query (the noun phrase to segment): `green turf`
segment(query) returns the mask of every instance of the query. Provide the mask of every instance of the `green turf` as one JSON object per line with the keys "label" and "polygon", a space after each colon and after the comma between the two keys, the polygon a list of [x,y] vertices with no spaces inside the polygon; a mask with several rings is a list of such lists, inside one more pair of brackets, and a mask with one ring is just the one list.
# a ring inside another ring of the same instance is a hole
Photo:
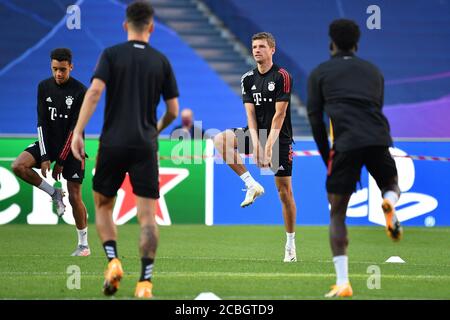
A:
{"label": "green turf", "polygon": [[[297,232],[297,253],[300,261],[296,263],[283,263],[285,235],[282,226],[188,226],[160,227],[161,238],[154,273],[154,293],[157,299],[192,299],[202,292],[213,292],[223,299],[321,299],[335,279],[328,241],[328,229],[324,227],[298,227]],[[69,257],[74,248],[76,235],[72,226],[47,226],[8,225],[0,227],[0,298],[15,299],[104,299],[101,290],[106,258],[93,227],[90,228],[90,242],[93,253],[90,257]],[[450,256],[447,249],[450,237],[450,228],[406,228],[404,239],[399,243],[394,243],[389,240],[381,227],[350,227],[349,271],[355,299],[450,299]],[[137,247],[139,229],[137,225],[127,225],[119,227],[118,250],[126,273],[115,299],[131,299],[140,270],[140,261]],[[69,290],[67,268],[75,264],[81,269],[81,289]],[[366,271],[370,265],[377,265],[381,271],[381,289],[368,289],[367,284],[370,274]],[[406,264],[388,264],[383,261],[394,255],[402,257]]]}

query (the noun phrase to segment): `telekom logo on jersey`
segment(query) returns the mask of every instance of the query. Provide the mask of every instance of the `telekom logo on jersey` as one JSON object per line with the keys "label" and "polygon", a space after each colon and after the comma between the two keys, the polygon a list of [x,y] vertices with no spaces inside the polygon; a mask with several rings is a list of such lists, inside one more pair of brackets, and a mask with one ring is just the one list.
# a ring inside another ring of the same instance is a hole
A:
{"label": "telekom logo on jersey", "polygon": [[[415,167],[412,159],[395,157],[396,166],[398,171],[399,184],[402,194],[396,206],[397,208],[396,213],[400,222],[405,221],[430,212],[437,208],[439,202],[433,197],[425,194],[408,191],[413,187],[415,176]],[[368,187],[358,191],[352,195],[347,212],[347,217],[364,217],[368,216],[370,222],[385,226],[385,219],[381,209],[382,199],[379,189],[373,177],[369,175]],[[408,155],[403,151],[396,148],[390,148],[391,155],[402,156]],[[368,204],[360,206],[367,201]]]}
{"label": "telekom logo on jersey", "polygon": [[259,106],[262,99],[262,97],[261,93],[253,93],[253,97],[255,102],[255,105]]}
{"label": "telekom logo on jersey", "polygon": [[57,109],[54,107],[48,107],[48,108],[50,112],[50,116],[51,120],[55,120],[57,116],[57,111],[56,113]]}
{"label": "telekom logo on jersey", "polygon": [[271,98],[264,98],[261,93],[253,93],[253,99],[255,103],[256,106],[262,105],[261,104],[260,102],[262,101],[267,102],[265,101],[271,102],[274,100]]}

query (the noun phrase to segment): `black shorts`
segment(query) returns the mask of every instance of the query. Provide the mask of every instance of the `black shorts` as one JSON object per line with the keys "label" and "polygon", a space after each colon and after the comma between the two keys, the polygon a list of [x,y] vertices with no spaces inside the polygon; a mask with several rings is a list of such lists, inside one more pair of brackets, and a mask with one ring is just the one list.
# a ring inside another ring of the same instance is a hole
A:
{"label": "black shorts", "polygon": [[[84,161],[82,162],[74,158],[71,152],[70,152],[64,164],[62,174],[62,176],[68,181],[80,183],[81,185],[84,178],[85,170],[84,165]],[[36,142],[27,147],[25,151],[29,152],[34,158],[36,162],[35,168],[41,168],[41,164],[42,160],[40,152],[39,143],[37,140]],[[56,156],[49,153],[50,157],[50,161],[53,162],[56,160]]]}
{"label": "black shorts", "polygon": [[153,148],[139,148],[117,147],[106,147],[100,146],[97,156],[96,169],[93,181],[93,190],[107,197],[114,197],[121,186],[127,173],[128,172],[133,189],[133,193],[138,196],[148,198],[159,199],[159,183],[158,160],[157,145]]}
{"label": "black shorts", "polygon": [[379,188],[382,190],[390,186],[393,178],[397,176],[397,171],[395,162],[390,153],[388,147],[382,146],[372,146],[344,152],[338,152],[334,150],[330,150],[330,156],[328,164],[328,171],[326,184],[327,192],[335,194],[350,194],[356,191],[356,185],[360,178],[361,170],[364,164],[368,171],[376,181]]}
{"label": "black shorts", "polygon": [[[275,176],[283,177],[284,176],[292,176],[293,152],[291,143],[281,143],[275,144],[272,151],[272,165],[271,169]],[[236,135],[238,144],[237,149],[239,153],[244,153],[247,155],[253,153],[253,148],[250,135],[248,131],[248,127],[243,128],[233,128],[231,129],[234,133]]]}

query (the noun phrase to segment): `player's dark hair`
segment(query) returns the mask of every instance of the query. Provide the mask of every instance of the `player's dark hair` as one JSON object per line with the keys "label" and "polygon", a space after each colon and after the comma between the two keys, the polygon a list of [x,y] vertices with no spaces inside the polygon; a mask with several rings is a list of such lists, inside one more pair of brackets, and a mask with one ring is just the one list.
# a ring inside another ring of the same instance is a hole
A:
{"label": "player's dark hair", "polygon": [[261,32],[254,34],[252,37],[252,42],[255,40],[266,40],[268,43],[269,47],[274,48],[276,44],[274,36],[271,33],[267,32]]}
{"label": "player's dark hair", "polygon": [[126,12],[126,18],[128,23],[132,25],[133,29],[141,33],[150,23],[154,15],[154,10],[149,1],[139,0],[140,1],[135,1],[128,5]]}
{"label": "player's dark hair", "polygon": [[50,56],[51,60],[56,60],[60,62],[64,61],[68,61],[69,64],[73,63],[72,62],[72,53],[70,49],[66,48],[57,48],[52,51],[51,50]]}
{"label": "player's dark hair", "polygon": [[358,25],[354,21],[347,19],[337,19],[332,22],[329,26],[329,35],[331,39],[341,51],[350,51],[353,47],[357,48],[357,44],[360,38],[360,30]]}

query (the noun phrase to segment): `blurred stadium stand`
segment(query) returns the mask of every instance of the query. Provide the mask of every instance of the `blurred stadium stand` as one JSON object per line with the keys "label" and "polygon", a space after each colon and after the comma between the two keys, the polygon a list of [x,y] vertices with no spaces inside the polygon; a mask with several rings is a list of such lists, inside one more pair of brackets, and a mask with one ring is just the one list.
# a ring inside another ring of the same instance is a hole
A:
{"label": "blurred stadium stand", "polygon": [[[378,65],[385,75],[387,84],[386,103],[390,104],[422,101],[438,98],[450,93],[450,75],[445,76],[450,70],[450,0],[430,0],[398,1],[380,0],[375,3],[381,7],[381,30],[367,30],[365,21],[370,14],[365,14],[367,7],[375,2],[367,0],[351,0],[339,1],[329,0],[301,1],[279,0],[275,2],[270,0],[202,0],[219,16],[241,41],[246,40],[254,33],[263,30],[267,30],[273,33],[278,43],[278,58],[282,64],[295,63],[296,72],[304,77],[295,80],[297,90],[302,98],[305,99],[305,76],[319,63],[328,59],[328,24],[334,19],[342,17],[353,19],[359,23],[362,33],[359,51],[360,56],[368,59]],[[418,83],[408,79],[434,74],[437,78]]]}
{"label": "blurred stadium stand", "polygon": [[[240,76],[254,66],[248,48],[251,35],[262,30],[273,32],[278,42],[275,62],[288,69],[294,78],[294,90],[300,99],[294,99],[294,104],[298,106],[306,99],[306,82],[309,72],[319,63],[328,59],[328,41],[327,30],[329,22],[336,18],[343,17],[354,19],[360,24],[362,33],[359,55],[376,63],[386,76],[385,111],[390,121],[394,136],[417,136],[450,137],[450,128],[444,121],[450,117],[450,0],[376,1],[381,9],[381,30],[368,30],[365,26],[367,17],[366,8],[373,3],[368,0],[304,0],[300,1],[280,0],[153,0],[157,20],[156,31],[150,40],[152,45],[167,55],[173,64],[179,82],[181,107],[193,108],[197,120],[203,120],[204,129],[213,128],[222,129],[244,125],[246,121],[239,93]],[[103,47],[127,40],[120,23],[124,20],[124,9],[129,0],[41,0],[0,0],[0,134],[35,133],[36,111],[36,89],[39,81],[51,75],[48,54],[54,47],[67,46],[73,50],[75,67],[73,76],[88,84],[97,59]],[[81,6],[82,30],[68,30],[65,25],[66,7],[75,2]],[[295,135],[310,135],[303,106],[292,108]],[[101,131],[103,99],[86,132],[97,134]],[[159,106],[158,115],[164,111],[164,106]],[[170,132],[172,125],[164,133]]]}
{"label": "blurred stadium stand", "polygon": [[[212,13],[209,9],[203,2],[196,0],[153,0],[152,4],[155,8],[157,17],[180,35],[180,37],[202,57],[207,61],[211,68],[217,72],[221,77],[233,90],[240,97],[241,93],[240,82],[242,75],[256,66],[249,50],[251,35],[247,38],[241,40],[237,38],[233,34],[216,15]],[[298,97],[293,94],[291,111],[293,130],[295,136],[305,136],[311,134],[309,124],[305,115],[305,108],[301,103]],[[124,0],[125,4],[131,2],[130,0]]]}
{"label": "blurred stadium stand", "polygon": [[[125,16],[125,3],[113,0],[78,0],[81,10],[81,30],[69,30],[65,23],[67,1],[39,1],[39,5],[27,6],[36,1],[0,0],[0,28],[2,32],[0,40],[2,63],[0,70],[0,134],[34,134],[36,130],[36,92],[39,81],[51,76],[49,53],[54,47],[70,47],[74,55],[74,70],[72,75],[87,85],[90,80],[96,62],[103,48],[126,40],[126,34],[121,27]],[[180,92],[180,106],[192,108],[198,120],[203,120],[203,129],[216,128],[222,130],[226,128],[245,125],[245,114],[240,97],[214,72],[207,63],[172,30],[157,20],[156,30],[151,39],[151,45],[166,54],[169,58],[176,73]],[[96,134],[100,133],[103,116],[103,98],[87,129],[87,133]],[[158,109],[159,116],[166,108],[161,104]],[[176,123],[166,129],[165,134],[169,133]],[[18,10],[12,10],[13,5]]]}
{"label": "blurred stadium stand", "polygon": [[[450,116],[449,96],[450,92],[450,15],[450,0],[424,0],[402,1],[380,0],[375,2],[368,0],[304,0],[300,1],[282,0],[202,0],[242,42],[246,41],[255,33],[261,31],[270,31],[277,39],[277,52],[274,60],[284,66],[294,75],[294,89],[304,102],[306,98],[306,84],[307,76],[315,66],[329,58],[328,47],[328,24],[336,18],[349,18],[354,20],[360,25],[362,34],[358,55],[375,63],[385,75],[385,95],[386,113],[391,123],[394,136],[421,136],[426,133],[427,127],[432,126],[435,134],[450,137],[450,131],[442,119],[444,109],[447,120]],[[367,8],[375,3],[381,10],[381,30],[369,30],[366,26],[366,21],[370,14],[366,13]],[[421,124],[416,134],[411,130],[404,131],[405,123]],[[423,123],[424,118],[428,119],[433,118],[433,122]],[[393,111],[397,106],[402,108],[402,112]]]}
{"label": "blurred stadium stand", "polygon": [[66,9],[74,0],[62,0],[56,1],[51,5],[42,5],[43,2],[26,0],[16,1],[12,1],[0,0],[0,7],[1,27],[0,30],[0,69],[6,66],[9,62],[13,60],[35,44],[36,40],[44,37],[60,21],[62,16],[66,14]]}

